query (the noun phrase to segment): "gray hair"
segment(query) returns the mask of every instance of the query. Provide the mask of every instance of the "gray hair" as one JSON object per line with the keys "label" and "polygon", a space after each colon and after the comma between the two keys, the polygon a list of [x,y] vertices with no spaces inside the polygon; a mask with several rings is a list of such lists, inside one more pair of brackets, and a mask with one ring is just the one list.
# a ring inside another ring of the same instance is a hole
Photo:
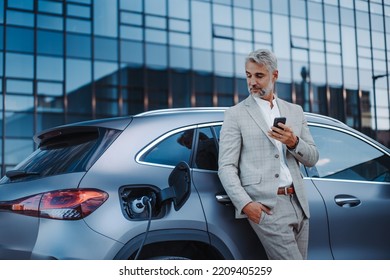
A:
{"label": "gray hair", "polygon": [[274,53],[269,50],[265,49],[259,49],[252,52],[246,57],[245,61],[245,65],[250,61],[262,65],[266,66],[270,73],[273,73],[276,69],[277,71],[277,59]]}

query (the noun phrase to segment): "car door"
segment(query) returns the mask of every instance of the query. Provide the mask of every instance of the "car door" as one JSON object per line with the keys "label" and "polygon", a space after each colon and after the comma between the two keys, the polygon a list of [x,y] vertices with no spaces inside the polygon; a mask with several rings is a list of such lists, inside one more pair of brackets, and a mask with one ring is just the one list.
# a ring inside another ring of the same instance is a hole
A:
{"label": "car door", "polygon": [[[213,125],[208,124],[204,126],[200,126],[197,131],[195,151],[192,161],[193,170],[192,175],[193,182],[200,196],[205,215],[207,222],[208,231],[210,235],[210,243],[224,253],[226,257],[234,259],[267,259],[262,246],[246,219],[235,219],[235,211],[220,182],[217,172],[219,124]],[[215,131],[214,126],[218,129]]]}
{"label": "car door", "polygon": [[319,151],[320,157],[315,167],[307,170],[309,175],[325,201],[328,217],[330,240],[333,255],[335,259],[390,259],[390,175],[389,170],[390,162],[388,149],[379,146],[371,143],[365,138],[351,131],[320,125],[311,125],[311,132]]}

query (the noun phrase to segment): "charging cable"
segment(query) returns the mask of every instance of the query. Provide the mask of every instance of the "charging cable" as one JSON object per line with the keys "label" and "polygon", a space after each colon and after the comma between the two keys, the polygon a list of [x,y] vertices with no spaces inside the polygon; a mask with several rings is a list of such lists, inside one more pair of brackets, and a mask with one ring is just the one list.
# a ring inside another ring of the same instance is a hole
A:
{"label": "charging cable", "polygon": [[[152,211],[151,200],[153,199],[146,196],[134,200],[132,203],[131,207],[134,212],[138,213],[142,213],[144,211],[146,204],[148,207],[148,222],[147,227],[144,238],[140,246],[134,259],[135,260],[137,260],[142,249],[146,241],[150,228],[152,217]],[[141,212],[136,212],[136,211],[140,211]]]}

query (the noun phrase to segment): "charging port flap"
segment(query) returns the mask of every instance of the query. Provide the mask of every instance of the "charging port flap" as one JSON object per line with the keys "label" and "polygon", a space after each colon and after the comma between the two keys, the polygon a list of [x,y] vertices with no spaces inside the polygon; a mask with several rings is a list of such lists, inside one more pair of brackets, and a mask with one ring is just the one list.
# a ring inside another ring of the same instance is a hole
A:
{"label": "charging port flap", "polygon": [[169,187],[163,190],[159,193],[159,198],[161,203],[165,201],[172,200],[174,205],[175,210],[178,211],[184,204],[187,200],[191,192],[191,181],[190,168],[187,163],[183,161],[176,165],[176,166],[172,171],[168,179]]}

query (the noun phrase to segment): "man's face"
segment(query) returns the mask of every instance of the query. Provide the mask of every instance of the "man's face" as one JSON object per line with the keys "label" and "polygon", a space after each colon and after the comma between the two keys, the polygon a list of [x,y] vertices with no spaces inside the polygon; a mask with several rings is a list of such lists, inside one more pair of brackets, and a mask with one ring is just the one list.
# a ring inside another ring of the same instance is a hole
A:
{"label": "man's face", "polygon": [[273,73],[269,73],[269,72],[266,66],[258,64],[254,62],[249,61],[246,65],[246,77],[248,88],[248,90],[251,94],[266,100],[272,99],[272,95],[275,82],[278,77],[278,72],[276,69]]}

